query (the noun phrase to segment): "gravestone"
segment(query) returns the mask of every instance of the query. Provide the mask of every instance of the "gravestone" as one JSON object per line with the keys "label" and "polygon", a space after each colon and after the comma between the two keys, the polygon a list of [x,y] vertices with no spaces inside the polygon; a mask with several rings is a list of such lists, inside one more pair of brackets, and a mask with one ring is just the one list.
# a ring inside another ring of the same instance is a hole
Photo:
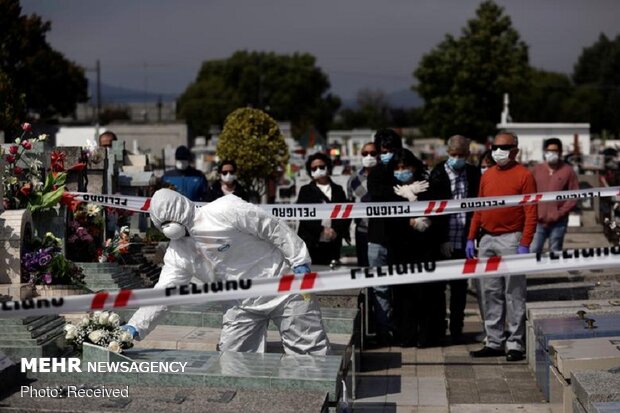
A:
{"label": "gravestone", "polygon": [[26,298],[32,294],[32,288],[26,284],[22,284],[21,271],[21,259],[24,243],[28,242],[32,235],[33,224],[31,215],[28,210],[8,210],[0,214],[0,294],[4,294],[19,299]]}
{"label": "gravestone", "polygon": [[615,403],[620,402],[620,369],[616,368],[607,370],[584,370],[571,373],[571,386],[575,396],[573,405],[573,409],[575,413],[582,411],[589,413],[597,413],[598,407],[594,406],[600,403]]}

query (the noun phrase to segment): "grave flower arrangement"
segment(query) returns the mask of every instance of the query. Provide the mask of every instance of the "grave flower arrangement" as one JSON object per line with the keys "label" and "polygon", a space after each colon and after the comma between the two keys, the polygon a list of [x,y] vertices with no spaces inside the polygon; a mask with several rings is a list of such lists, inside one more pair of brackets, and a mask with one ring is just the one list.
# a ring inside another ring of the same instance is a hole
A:
{"label": "grave flower arrangement", "polygon": [[111,239],[107,239],[103,248],[98,249],[98,262],[124,262],[123,255],[128,253],[130,244],[129,233],[129,227],[125,226],[121,228],[121,229],[118,235]]}
{"label": "grave flower arrangement", "polygon": [[60,239],[56,237],[49,231],[42,240],[35,238],[31,241],[27,247],[28,252],[24,253],[22,257],[22,282],[29,283],[34,289],[38,285],[63,285],[84,286],[84,275],[81,268],[65,258],[62,252]]}
{"label": "grave flower arrangement", "polygon": [[97,258],[97,246],[101,245],[101,241],[103,232],[104,217],[102,211],[102,207],[94,204],[80,203],[75,209],[72,216],[69,220],[67,234],[68,255],[73,259],[83,262],[94,262]]}
{"label": "grave flower arrangement", "polygon": [[113,352],[119,353],[123,350],[133,347],[133,338],[131,334],[120,327],[120,317],[117,313],[105,311],[96,311],[85,316],[76,324],[68,323],[65,327],[65,337],[69,343],[73,345],[78,351],[82,351],[83,343],[85,342],[104,347]]}

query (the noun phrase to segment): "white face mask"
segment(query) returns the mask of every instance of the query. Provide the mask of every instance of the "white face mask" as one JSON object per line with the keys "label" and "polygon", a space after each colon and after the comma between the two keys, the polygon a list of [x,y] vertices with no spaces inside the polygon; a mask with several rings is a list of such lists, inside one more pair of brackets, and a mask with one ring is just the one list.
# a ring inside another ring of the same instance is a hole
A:
{"label": "white face mask", "polygon": [[497,149],[493,151],[492,152],[492,157],[496,163],[500,166],[504,166],[509,163],[510,159],[510,150],[507,150]]}
{"label": "white face mask", "polygon": [[480,169],[482,175],[487,169],[488,171],[488,167],[481,167]]}
{"label": "white face mask", "polygon": [[186,230],[184,226],[178,223],[174,222],[170,222],[162,226],[162,231],[164,235],[168,238],[172,240],[183,238],[186,234]]}
{"label": "white face mask", "polygon": [[229,173],[225,175],[223,173],[220,178],[222,182],[227,183],[231,183],[235,181],[237,177],[235,174]]}
{"label": "white face mask", "polygon": [[370,155],[368,155],[362,158],[362,165],[367,168],[370,168],[376,166],[378,162],[376,158]]}
{"label": "white face mask", "polygon": [[189,161],[185,160],[178,160],[175,163],[176,170],[177,169],[186,170],[189,166]]}
{"label": "white face mask", "polygon": [[553,151],[546,151],[544,154],[545,161],[549,163],[550,164],[556,164],[559,160],[559,155],[557,152]]}
{"label": "white face mask", "polygon": [[320,169],[320,168],[313,171],[311,171],[311,176],[316,179],[321,178],[327,176],[327,169],[326,167],[322,169]]}

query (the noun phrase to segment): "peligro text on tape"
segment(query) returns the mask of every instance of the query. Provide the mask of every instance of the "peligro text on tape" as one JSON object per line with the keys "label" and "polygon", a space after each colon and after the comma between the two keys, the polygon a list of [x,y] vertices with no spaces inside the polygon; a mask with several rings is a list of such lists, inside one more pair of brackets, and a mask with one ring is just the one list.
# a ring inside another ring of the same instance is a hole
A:
{"label": "peligro text on tape", "polygon": [[[284,219],[304,220],[323,219],[346,219],[361,218],[433,216],[498,208],[514,207],[532,205],[541,202],[552,202],[587,198],[620,196],[620,187],[606,187],[575,190],[548,192],[530,194],[477,198],[468,198],[456,200],[429,200],[410,203],[406,202],[366,203],[278,204],[263,204],[258,206],[274,216]],[[77,201],[94,203],[108,207],[121,208],[138,212],[149,212],[150,198],[120,195],[102,195],[74,192],[68,194]],[[196,203],[198,207],[205,203]]]}
{"label": "peligro text on tape", "polygon": [[253,297],[300,293],[316,293],[326,291],[460,279],[551,272],[563,272],[569,270],[612,268],[620,266],[620,246],[572,249],[544,254],[528,254],[442,261],[427,260],[418,262],[377,267],[343,269],[302,274],[288,274],[278,278],[263,278],[214,281],[202,284],[190,284],[148,289],[122,290],[113,293],[104,291],[93,294],[64,297],[5,301],[0,304],[0,318],[8,318],[142,306],[195,304],[218,301],[241,300]]}

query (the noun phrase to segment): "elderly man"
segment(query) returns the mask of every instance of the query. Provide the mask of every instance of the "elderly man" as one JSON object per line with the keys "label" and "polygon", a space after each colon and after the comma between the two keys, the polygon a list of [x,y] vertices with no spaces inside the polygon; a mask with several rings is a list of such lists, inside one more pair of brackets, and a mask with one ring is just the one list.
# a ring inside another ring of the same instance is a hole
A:
{"label": "elderly man", "polygon": [[[481,279],[486,344],[482,349],[470,353],[472,357],[493,357],[503,355],[506,349],[506,361],[518,361],[524,359],[526,283],[526,275],[514,275]],[[478,254],[485,257],[528,253],[536,229],[537,213],[536,203],[515,207],[477,211],[473,215],[466,246],[466,257],[473,258],[475,254],[474,241],[480,230],[481,236]],[[518,150],[518,136],[511,132],[503,131],[495,136],[492,147],[492,156],[497,165],[490,168],[482,175],[479,192],[479,197],[486,197],[527,194],[536,192],[536,183],[530,171],[515,160]],[[505,322],[508,326],[508,338],[505,334]]]}
{"label": "elderly man", "polygon": [[[448,159],[438,164],[432,171],[429,178],[430,188],[430,199],[459,199],[477,197],[481,173],[478,167],[466,162],[470,154],[469,146],[470,140],[460,135],[454,135],[448,139],[447,144]],[[473,213],[462,213],[439,216],[433,219],[432,232],[435,244],[439,246],[440,259],[456,259],[465,258],[465,245]],[[462,335],[466,302],[467,279],[450,281],[450,318],[449,327],[452,342],[456,344],[462,342]]]}
{"label": "elderly man", "polygon": [[[200,208],[187,198],[176,192],[168,189],[161,189],[154,194],[150,208],[152,221],[171,241],[164,258],[164,265],[156,289],[189,284],[193,276],[204,282],[253,278],[279,277],[292,271],[299,274],[309,272],[310,256],[304,243],[287,224],[233,195],[224,196]],[[237,301],[225,312],[219,346],[220,351],[264,352],[268,324],[271,319],[279,330],[286,353],[325,355],[329,350],[329,342],[323,326],[319,305],[311,295],[292,294],[272,297],[256,297]],[[143,338],[149,333],[165,310],[165,306],[141,307],[124,327],[136,337]]]}

